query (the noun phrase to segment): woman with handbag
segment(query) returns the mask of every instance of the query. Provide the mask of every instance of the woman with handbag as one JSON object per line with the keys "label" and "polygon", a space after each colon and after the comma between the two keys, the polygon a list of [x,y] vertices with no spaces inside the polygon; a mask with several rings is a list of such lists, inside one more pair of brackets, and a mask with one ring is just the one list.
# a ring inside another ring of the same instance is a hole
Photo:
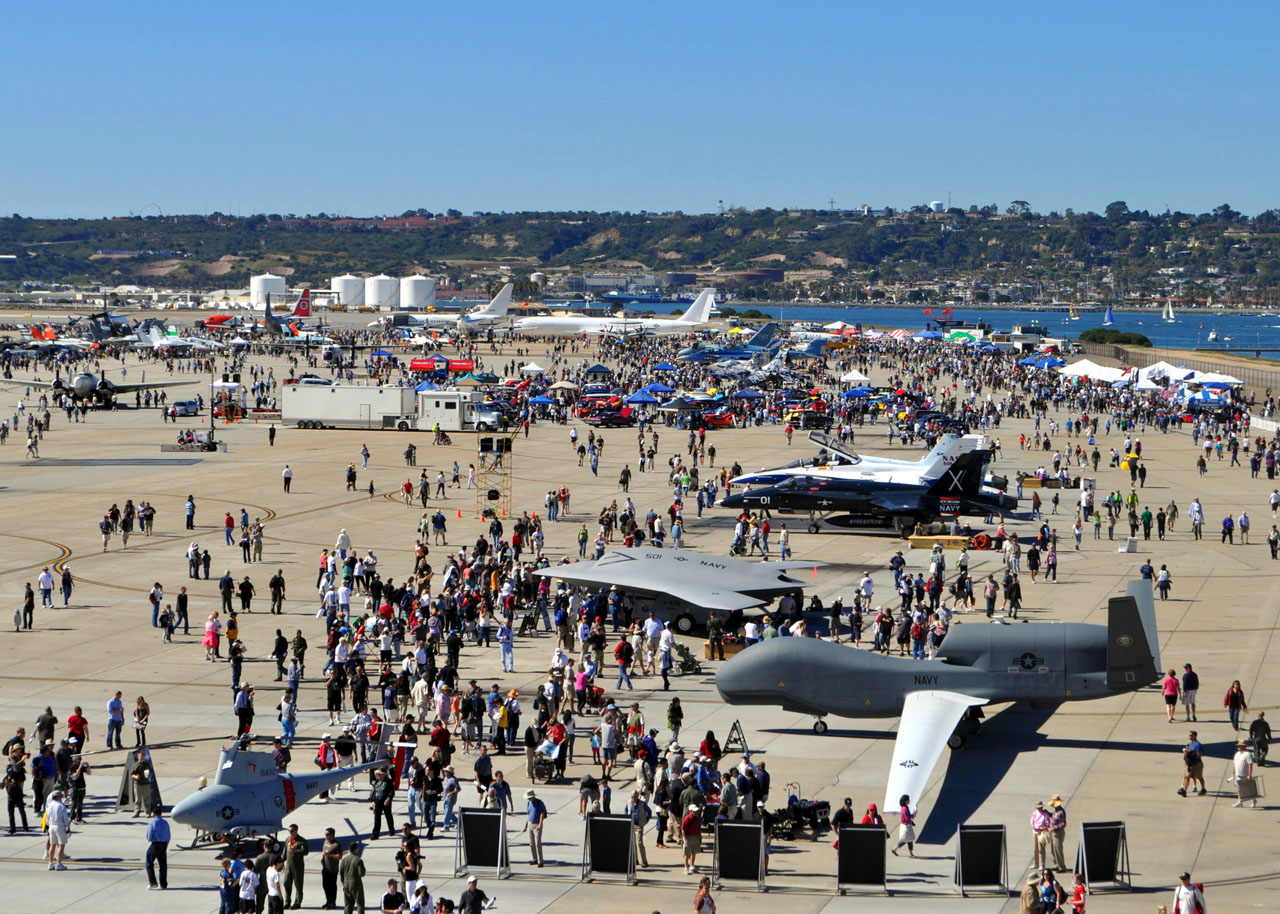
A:
{"label": "woman with handbag", "polygon": [[133,724],[135,731],[136,747],[142,747],[146,745],[146,728],[148,724],[150,715],[150,709],[143,696],[137,698],[136,706],[133,715]]}

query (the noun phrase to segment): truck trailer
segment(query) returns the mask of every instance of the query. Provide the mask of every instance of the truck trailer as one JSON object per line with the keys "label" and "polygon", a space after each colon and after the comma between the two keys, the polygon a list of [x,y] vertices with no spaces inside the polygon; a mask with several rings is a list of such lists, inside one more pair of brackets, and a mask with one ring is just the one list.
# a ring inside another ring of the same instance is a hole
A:
{"label": "truck trailer", "polygon": [[284,386],[281,402],[282,422],[304,429],[337,428],[414,430],[429,431],[438,425],[442,431],[488,431],[501,428],[501,412],[486,403],[478,392],[460,390],[416,391],[410,387],[383,387],[350,385],[292,384]]}

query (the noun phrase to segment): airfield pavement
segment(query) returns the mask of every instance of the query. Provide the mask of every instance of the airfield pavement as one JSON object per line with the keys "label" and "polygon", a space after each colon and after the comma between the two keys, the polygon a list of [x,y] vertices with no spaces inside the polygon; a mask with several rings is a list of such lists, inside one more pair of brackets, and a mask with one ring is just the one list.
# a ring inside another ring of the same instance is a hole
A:
{"label": "airfield pavement", "polygon": [[[425,433],[281,430],[270,448],[265,423],[217,428],[227,453],[161,454],[177,431],[155,412],[127,409],[71,425],[56,411],[37,460],[25,460],[20,435],[1,448],[0,594],[5,597],[0,732],[6,738],[50,705],[63,722],[78,703],[91,723],[88,823],[72,829],[67,872],[47,872],[39,834],[0,835],[0,877],[7,911],[217,911],[217,849],[184,849],[192,833],[175,823],[167,892],[146,892],[144,822],[112,810],[126,752],[103,750],[106,701],[121,688],[127,709],[143,694],[153,709],[148,733],[166,806],[194,791],[234,729],[228,666],[203,661],[201,621],[218,603],[214,580],[189,581],[183,552],[193,538],[214,552],[211,576],[251,574],[260,591],[253,614],[240,616],[248,679],[258,690],[257,731],[274,735],[278,688],[269,654],[275,627],[304,629],[312,646],[292,768],[305,771],[326,723],[318,671],[323,647],[313,584],[317,556],[345,526],[358,550],[375,549],[385,574],[403,577],[421,511],[384,496],[405,480],[403,446],[417,441],[420,468],[472,462],[474,438],[455,433],[452,448],[434,448]],[[1028,819],[1036,800],[1060,793],[1069,814],[1067,860],[1073,861],[1080,821],[1125,820],[1135,890],[1091,896],[1089,912],[1149,912],[1168,902],[1183,868],[1205,884],[1215,912],[1264,907],[1278,886],[1276,807],[1233,808],[1234,790],[1226,781],[1234,737],[1221,698],[1232,679],[1241,679],[1253,711],[1274,708],[1280,596],[1266,541],[1271,483],[1215,460],[1199,478],[1189,432],[1141,436],[1149,475],[1140,496],[1153,509],[1175,497],[1183,514],[1166,542],[1142,542],[1134,555],[1087,531],[1081,551],[1072,549],[1067,499],[1058,518],[1061,580],[1054,584],[1024,582],[1024,619],[1105,623],[1107,598],[1121,592],[1146,558],[1173,571],[1172,600],[1156,603],[1163,668],[1194,664],[1201,677],[1199,732],[1206,747],[1207,797],[1177,797],[1187,724],[1168,724],[1157,688],[1043,712],[993,708],[980,736],[941,760],[919,805],[925,821],[917,860],[888,858],[889,897],[837,896],[831,839],[774,842],[768,896],[728,886],[715,894],[720,913],[764,907],[781,911],[1017,912],[1015,896],[959,898],[952,885],[955,821],[1008,825],[1010,885],[1018,891],[1033,857]],[[789,783],[837,808],[848,795],[857,811],[881,801],[897,722],[829,719],[831,732],[815,736],[811,718],[775,709],[726,709],[713,687],[714,662],[703,673],[673,680],[686,709],[683,742],[694,746],[709,727],[723,740],[734,718],[772,774],[771,808],[783,805]],[[552,812],[546,831],[547,868],[531,870],[522,838],[523,755],[505,763],[516,797],[510,881],[479,875],[501,912],[687,911],[700,876],[685,876],[677,851],[652,848],[638,887],[579,882],[583,835],[575,801],[582,760],[569,767],[570,784],[536,787]],[[551,485],[568,484],[574,511],[564,522],[545,524],[551,561],[575,549],[577,528],[616,497],[620,461],[634,458],[634,430],[610,430],[599,477],[575,465],[564,426],[541,423],[514,444],[514,508],[542,511],[542,496]],[[892,602],[888,560],[901,542],[881,536],[806,533],[797,517],[790,544],[796,556],[828,563],[817,575],[801,572],[825,601],[851,593],[863,571],[872,570],[878,594]],[[371,814],[362,794],[343,793],[330,805],[306,804],[290,817],[311,841],[305,908],[322,903],[317,849],[322,828],[333,825],[342,839],[369,836]],[[709,432],[720,458],[748,469],[785,462],[814,451],[800,434],[789,448],[779,427]],[[518,639],[516,676],[499,673],[499,650],[464,649],[463,672],[529,693],[540,683],[555,641]],[[14,633],[6,615],[43,566],[69,563],[77,583],[70,608],[36,608],[34,631]],[[155,534],[102,552],[96,524],[110,504],[147,500],[159,507]],[[154,581],[191,590],[192,633],[166,645],[150,624],[147,594]],[[223,546],[222,516],[243,507],[266,524],[265,562],[245,568],[238,548]],[[424,844],[424,878],[433,894],[457,899],[465,884],[453,877],[453,833]],[[715,508],[686,522],[686,547],[726,555],[733,527],[729,511]],[[447,499],[450,544],[471,543],[482,530],[472,494],[453,489]],[[394,866],[395,841],[366,845],[366,899],[374,910]],[[996,431],[1004,446],[994,471],[1032,470],[1044,456],[1017,450],[1017,436],[1030,422],[1007,421]],[[633,696],[665,740],[667,701],[657,678],[639,678]],[[633,475],[630,494],[641,512],[670,501],[665,472]],[[1220,517],[1246,509],[1254,520],[1251,546],[1219,544]],[[267,614],[266,579],[279,567],[288,581],[286,613],[278,619]],[[879,429],[858,432],[854,446],[869,453],[915,458],[924,452],[887,447]],[[356,493],[344,491],[343,473],[365,442],[373,454]],[[1193,542],[1186,507],[1197,494],[1206,507],[1206,539]],[[1100,493],[1129,490],[1128,474],[1104,467],[1096,474]],[[685,443],[683,433],[663,429],[658,465]],[[12,415],[22,388],[11,382],[0,388],[0,414]],[[198,504],[195,534],[183,529],[183,504],[190,493]],[[999,567],[996,553],[973,553],[974,575]],[[206,383],[171,391],[170,398],[209,394]],[[285,463],[295,470],[291,494],[280,491]],[[923,568],[928,552],[907,551],[908,567]],[[626,803],[628,784],[615,784],[615,812]],[[1102,452],[1124,440],[1118,432],[1098,440]],[[980,613],[956,616],[958,624],[983,624]],[[185,465],[157,465],[160,458],[196,458]],[[380,495],[371,502],[363,488],[371,478]],[[458,754],[459,775],[470,769],[470,757]]]}

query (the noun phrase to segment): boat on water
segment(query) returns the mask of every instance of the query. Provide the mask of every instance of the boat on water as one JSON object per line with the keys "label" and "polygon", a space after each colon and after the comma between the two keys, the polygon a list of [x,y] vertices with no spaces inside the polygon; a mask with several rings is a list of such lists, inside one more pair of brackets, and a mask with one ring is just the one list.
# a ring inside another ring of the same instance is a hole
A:
{"label": "boat on water", "polygon": [[1114,325],[1114,319],[1112,309],[1108,304],[1102,325],[1103,326],[1110,326]]}
{"label": "boat on water", "polygon": [[1162,315],[1163,320],[1168,323],[1173,323],[1177,321],[1173,311],[1171,299],[1166,299],[1166,303]]}
{"label": "boat on water", "polygon": [[1215,329],[1210,331],[1207,337],[1207,342],[1219,342],[1220,338],[1218,333]]}

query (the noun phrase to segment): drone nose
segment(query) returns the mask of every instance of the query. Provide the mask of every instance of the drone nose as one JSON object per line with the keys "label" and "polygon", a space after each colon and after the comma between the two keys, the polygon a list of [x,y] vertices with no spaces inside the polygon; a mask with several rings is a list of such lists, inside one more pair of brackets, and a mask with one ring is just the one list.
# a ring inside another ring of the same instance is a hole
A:
{"label": "drone nose", "polygon": [[175,805],[171,811],[170,816],[172,820],[181,824],[195,824],[208,804],[209,797],[205,795],[204,790],[184,798]]}
{"label": "drone nose", "polygon": [[775,675],[768,658],[763,655],[769,653],[767,644],[757,644],[744,650],[726,662],[716,675],[716,687],[722,698],[729,704],[745,704],[767,702],[776,691]]}

